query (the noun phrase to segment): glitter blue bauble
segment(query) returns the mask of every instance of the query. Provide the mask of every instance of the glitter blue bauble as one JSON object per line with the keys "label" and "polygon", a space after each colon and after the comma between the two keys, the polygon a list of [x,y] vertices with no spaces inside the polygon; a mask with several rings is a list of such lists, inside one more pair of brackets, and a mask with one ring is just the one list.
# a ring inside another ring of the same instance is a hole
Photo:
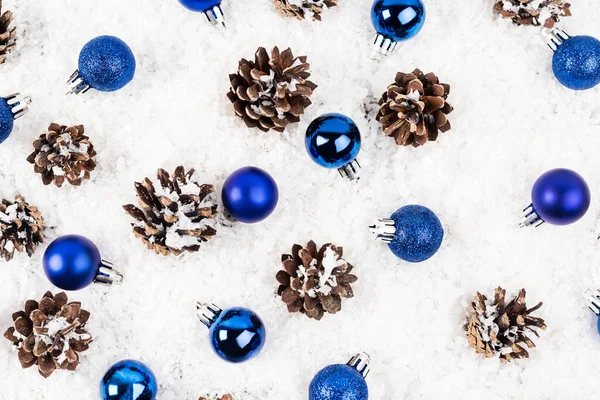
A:
{"label": "glitter blue bauble", "polygon": [[233,172],[227,179],[224,184],[222,191],[222,199],[225,209],[237,220],[246,223],[255,223],[265,219],[274,211],[278,201],[278,189],[276,184],[272,177],[266,172],[256,167],[244,167]]}
{"label": "glitter blue bauble", "polygon": [[576,36],[568,39],[561,44],[554,53],[553,60],[553,71],[557,79],[565,86],[571,89],[578,90],[583,90],[592,88],[600,83],[600,41],[595,38],[588,36]]}
{"label": "glitter blue bauble", "polygon": [[102,400],[155,400],[157,392],[157,384],[155,376],[149,368],[140,362],[132,360],[122,360],[111,366],[102,379],[100,386],[100,396]]}
{"label": "glitter blue bauble", "polygon": [[257,314],[248,309],[236,307],[221,312],[210,328],[210,337],[211,345],[218,356],[227,361],[237,363],[245,361],[257,355],[262,349],[264,345],[266,337],[266,330],[262,321]]}
{"label": "glitter blue bauble", "polygon": [[425,207],[418,205],[410,205],[402,207],[398,210],[390,217],[395,223],[396,232],[392,241],[389,245],[390,250],[398,257],[406,261],[415,263],[425,261],[434,255],[440,247],[444,236],[444,230],[438,218],[432,211]]}
{"label": "glitter blue bauble", "polygon": [[100,36],[89,41],[80,52],[78,65],[79,73],[84,82],[97,90],[105,92],[111,92],[120,89],[130,82],[134,77],[136,66],[135,58],[129,46],[119,38],[111,36]]}
{"label": "glitter blue bauble", "polygon": [[355,123],[351,119],[344,115],[335,113],[325,114],[315,119],[309,126],[306,132],[305,141],[307,151],[311,158],[318,164],[327,168],[340,168],[352,162],[357,156],[360,150],[361,144],[361,138],[359,130]]}
{"label": "glitter blue bauble", "polygon": [[222,2],[219,0],[178,0],[183,6],[192,11],[199,12],[203,12],[211,9],[216,6],[217,6]]}
{"label": "glitter blue bauble", "polygon": [[91,240],[79,235],[65,235],[54,240],[47,248],[43,257],[43,267],[47,277],[56,286],[64,290],[79,290],[93,283],[97,275],[102,262],[99,250]]}
{"label": "glitter blue bauble", "polygon": [[424,5],[421,0],[376,0],[372,6],[371,15],[372,24],[378,34],[397,42],[410,39],[419,33],[423,26],[426,18],[426,13]]}
{"label": "glitter blue bauble", "polygon": [[533,208],[537,215],[550,224],[559,225],[567,225],[575,222],[584,216],[590,206],[591,198],[589,187],[583,178],[574,171],[566,169],[555,169],[547,172],[538,178],[533,187],[531,196]]}
{"label": "glitter blue bauble", "polygon": [[341,364],[336,364],[323,368],[313,379],[309,388],[309,400],[368,400],[368,388],[365,380],[361,374],[354,368],[350,366]]}
{"label": "glitter blue bauble", "polygon": [[4,98],[0,98],[0,143],[4,142],[12,132],[14,124],[14,116],[12,113],[11,108],[8,104]]}

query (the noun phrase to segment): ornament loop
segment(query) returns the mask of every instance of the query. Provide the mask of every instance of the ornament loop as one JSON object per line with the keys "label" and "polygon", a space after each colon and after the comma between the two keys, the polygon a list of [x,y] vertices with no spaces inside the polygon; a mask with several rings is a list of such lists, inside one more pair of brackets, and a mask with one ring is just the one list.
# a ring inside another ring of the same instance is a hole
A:
{"label": "ornament loop", "polygon": [[552,51],[556,51],[559,46],[563,44],[564,41],[568,40],[571,36],[567,32],[560,28],[556,27],[552,29],[546,28],[542,28],[542,34],[546,37],[548,46]]}
{"label": "ornament loop", "polygon": [[212,303],[203,303],[197,302],[196,305],[197,311],[197,315],[199,319],[206,327],[210,328],[221,313],[223,311],[219,307]]}
{"label": "ornament loop", "polygon": [[521,218],[521,222],[519,224],[520,228],[532,226],[537,228],[546,222],[538,215],[531,203],[528,207],[523,210],[523,214]]}
{"label": "ornament loop", "polygon": [[360,178],[360,171],[361,167],[358,161],[355,159],[350,163],[338,169],[339,174],[344,178],[346,178],[350,180],[351,181],[356,180],[357,182]]}
{"label": "ornament loop", "polygon": [[393,240],[396,232],[395,221],[391,219],[378,219],[374,225],[369,226],[371,233],[375,236],[375,240],[379,240],[390,244]]}
{"label": "ornament loop", "polygon": [[12,113],[15,120],[21,117],[28,112],[28,106],[32,101],[31,96],[27,94],[22,95],[19,93],[15,93],[4,98],[11,109],[11,113]]}
{"label": "ornament loop", "polygon": [[122,284],[124,278],[123,274],[116,270],[113,264],[107,261],[103,260],[95,279],[94,282],[95,283],[103,284],[109,286],[113,284]]}
{"label": "ornament loop", "polygon": [[201,13],[205,16],[207,22],[211,23],[214,26],[219,30],[227,29],[225,24],[224,15],[220,6],[221,5],[217,5]]}
{"label": "ornament loop", "polygon": [[587,288],[583,294],[584,299],[588,302],[588,308],[598,316],[600,317],[600,290],[596,289]]}
{"label": "ornament loop", "polygon": [[355,369],[365,378],[367,377],[370,371],[370,365],[369,367],[370,359],[370,355],[364,352],[361,352],[350,359],[347,365]]}
{"label": "ornament loop", "polygon": [[69,84],[70,90],[65,94],[67,95],[74,94],[78,95],[79,94],[84,94],[91,89],[91,86],[87,83],[84,80],[80,75],[79,70],[76,70],[70,77],[67,82]]}

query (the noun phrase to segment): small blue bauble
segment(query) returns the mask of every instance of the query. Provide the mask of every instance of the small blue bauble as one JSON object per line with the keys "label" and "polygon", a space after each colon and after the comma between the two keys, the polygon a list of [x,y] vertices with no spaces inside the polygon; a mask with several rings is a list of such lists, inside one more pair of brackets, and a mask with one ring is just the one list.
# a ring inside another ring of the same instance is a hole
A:
{"label": "small blue bauble", "polygon": [[561,44],[554,53],[553,60],[553,71],[559,82],[570,89],[579,90],[584,90],[592,88],[600,83],[600,41],[595,38],[588,36],[576,36],[568,39]]}
{"label": "small blue bauble", "polygon": [[7,102],[4,98],[0,98],[0,143],[4,142],[8,138],[11,133],[13,129],[14,123],[14,116],[11,110],[11,108]]}
{"label": "small blue bauble", "polygon": [[425,207],[418,205],[409,205],[403,207],[398,210],[390,217],[395,223],[396,232],[392,241],[389,245],[390,250],[398,257],[406,261],[416,263],[424,261],[430,258],[437,252],[441,245],[444,235],[444,231],[439,219],[432,211]]}
{"label": "small blue bauble", "polygon": [[64,290],[79,290],[93,283],[97,275],[102,262],[99,250],[91,240],[79,235],[65,235],[56,239],[49,245],[44,254],[43,259],[43,267],[46,275],[52,284]]}
{"label": "small blue bauble", "polygon": [[237,363],[245,361],[257,355],[262,349],[264,345],[266,337],[266,330],[262,321],[257,314],[248,309],[236,307],[225,310],[220,313],[210,328],[210,336],[211,344],[214,350],[219,357],[227,361]]}
{"label": "small blue bauble", "polygon": [[345,115],[334,113],[322,115],[311,122],[306,132],[305,140],[306,148],[311,158],[318,164],[327,168],[340,168],[352,162],[357,156],[360,150],[361,144],[361,138],[359,130],[355,123]]}
{"label": "small blue bauble", "polygon": [[80,52],[78,65],[79,69],[79,74],[85,83],[97,90],[105,92],[111,92],[120,89],[129,83],[134,77],[136,66],[135,58],[130,48],[125,42],[118,38],[113,36],[100,36],[89,41]]}
{"label": "small blue bauble", "polygon": [[157,384],[155,376],[149,368],[140,362],[132,360],[122,360],[111,366],[102,379],[100,386],[100,396],[102,400],[155,400],[157,392]]}
{"label": "small blue bauble", "polygon": [[218,5],[222,2],[219,0],[179,0],[182,5],[186,8],[192,11],[199,12],[203,12],[209,10]]}
{"label": "small blue bauble", "polygon": [[372,24],[376,31],[383,36],[397,42],[410,39],[419,33],[423,26],[426,18],[426,13],[424,5],[421,0],[376,0],[372,6],[371,15]]}
{"label": "small blue bauble", "polygon": [[227,179],[224,184],[222,191],[222,199],[224,207],[235,219],[245,223],[255,223],[265,219],[273,212],[278,202],[278,189],[276,184],[272,177],[266,172],[256,167],[244,167],[233,172]]}
{"label": "small blue bauble", "polygon": [[567,225],[575,222],[584,216],[590,206],[591,198],[589,187],[583,178],[574,171],[566,169],[555,169],[547,172],[538,178],[533,187],[531,195],[533,208],[537,215],[550,224],[559,225]]}
{"label": "small blue bauble", "polygon": [[309,388],[309,400],[368,400],[368,388],[366,382],[361,373],[351,366],[340,364],[335,364],[322,369],[313,379]]}

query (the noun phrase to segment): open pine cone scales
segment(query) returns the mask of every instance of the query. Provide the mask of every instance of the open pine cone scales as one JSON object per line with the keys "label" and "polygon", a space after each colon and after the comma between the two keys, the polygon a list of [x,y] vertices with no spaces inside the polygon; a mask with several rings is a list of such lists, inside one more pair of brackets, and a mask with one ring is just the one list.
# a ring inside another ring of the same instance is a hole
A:
{"label": "open pine cone scales", "polygon": [[571,4],[562,0],[498,0],[494,6],[494,11],[506,18],[512,19],[513,23],[517,25],[524,25],[543,26],[550,29],[554,27],[561,17],[566,17],[571,16],[570,8]]}
{"label": "open pine cone scales", "polygon": [[25,251],[31,257],[39,244],[43,242],[44,238],[44,221],[38,209],[26,202],[22,195],[17,195],[14,201],[3,199],[0,205],[0,256],[9,262],[12,259],[15,251],[21,252]]}
{"label": "open pine cone scales", "polygon": [[327,8],[337,6],[337,0],[273,0],[276,8],[280,14],[302,20],[307,16],[312,16],[313,20],[321,21],[322,19],[321,13]]}
{"label": "open pine cone scales", "polygon": [[526,293],[523,288],[515,298],[506,304],[505,295],[506,291],[499,286],[495,292],[494,300],[489,300],[483,295],[478,292],[475,301],[471,303],[470,315],[465,327],[469,344],[477,353],[483,354],[488,358],[498,355],[502,362],[508,362],[515,359],[528,358],[529,354],[525,347],[532,348],[536,346],[527,335],[532,334],[539,337],[536,329],[546,330],[546,325],[543,319],[530,315],[542,306],[541,302],[528,310],[525,299]]}
{"label": "open pine cone scales", "polygon": [[2,0],[0,0],[0,64],[2,64],[6,61],[8,53],[10,53],[16,45],[16,28],[14,27],[10,30],[10,25],[14,19],[12,11],[6,11],[2,14]]}
{"label": "open pine cone scales", "polygon": [[254,62],[243,59],[239,62],[238,73],[229,75],[231,87],[228,96],[237,115],[242,118],[248,127],[255,127],[265,132],[271,129],[283,132],[289,123],[298,122],[306,107],[311,104],[310,97],[317,85],[307,79],[310,77],[309,65],[305,56],[295,58],[289,48],[280,53],[277,47],[273,49],[270,58],[265,48],[261,47],[256,53]]}
{"label": "open pine cone scales", "polygon": [[13,343],[18,349],[18,358],[23,368],[28,368],[34,365],[38,365],[38,371],[45,379],[57,369],[61,369],[74,371],[79,363],[78,353],[88,350],[92,337],[85,327],[90,315],[88,311],[82,309],[79,302],[68,303],[68,296],[63,292],[54,295],[50,292],[46,292],[40,301],[28,300],[23,310],[12,313],[13,325],[4,333],[4,337]]}
{"label": "open pine cone scales", "polygon": [[238,399],[234,399],[233,395],[229,394],[223,394],[221,395],[217,395],[209,397],[206,397],[202,396],[197,400],[236,400]]}

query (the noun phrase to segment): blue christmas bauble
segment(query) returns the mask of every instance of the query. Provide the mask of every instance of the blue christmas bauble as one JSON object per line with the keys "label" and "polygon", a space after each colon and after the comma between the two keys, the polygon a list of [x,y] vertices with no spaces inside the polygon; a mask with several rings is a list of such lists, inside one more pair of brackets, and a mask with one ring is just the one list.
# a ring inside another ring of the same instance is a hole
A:
{"label": "blue christmas bauble", "polygon": [[310,384],[309,391],[309,400],[368,400],[368,388],[365,380],[360,372],[350,366],[341,364],[337,364],[326,367],[318,372]]}
{"label": "blue christmas bauble", "polygon": [[598,318],[597,323],[597,328],[599,335],[600,333],[600,318]]}
{"label": "blue christmas bauble", "polygon": [[11,133],[13,129],[14,123],[14,116],[11,110],[11,108],[7,102],[4,98],[0,98],[0,143],[4,142],[8,138]]}
{"label": "blue christmas bauble", "polygon": [[266,330],[262,321],[257,314],[250,310],[245,308],[236,307],[225,310],[221,312],[211,326],[209,335],[213,349],[219,357],[227,361],[237,363],[245,361],[257,355],[262,349],[264,345],[266,337]]}
{"label": "blue christmas bauble", "polygon": [[418,205],[408,205],[397,210],[390,218],[394,221],[396,231],[393,239],[389,246],[390,250],[398,257],[406,261],[416,263],[424,261],[430,258],[437,252],[441,245],[444,235],[444,231],[440,221],[436,215],[426,207]]}
{"label": "blue christmas bauble", "polygon": [[592,88],[600,83],[600,40],[589,36],[574,36],[563,42],[556,50],[553,57],[553,71],[559,82],[568,88],[576,90],[584,90]]}
{"label": "blue christmas bauble", "polygon": [[186,8],[192,11],[199,12],[203,12],[209,10],[218,5],[221,4],[221,0],[179,0],[180,3]]}
{"label": "blue christmas bauble", "polygon": [[43,267],[46,275],[52,284],[64,290],[79,290],[93,283],[97,275],[102,262],[100,252],[93,242],[83,236],[77,235],[65,235],[54,240],[46,249],[43,258]]}
{"label": "blue christmas bauble", "polygon": [[378,34],[397,42],[410,39],[419,33],[423,26],[426,18],[426,11],[422,0],[375,0],[371,10],[371,18],[373,26]]}
{"label": "blue christmas bauble", "polygon": [[334,113],[322,115],[311,122],[306,132],[305,141],[307,151],[313,161],[322,166],[328,168],[340,168],[352,162],[357,156],[360,150],[361,144],[361,136],[358,128],[354,122],[345,115]]}
{"label": "blue christmas bauble", "polygon": [[276,184],[272,177],[265,171],[256,167],[245,167],[235,171],[227,178],[222,189],[222,199],[225,209],[237,220],[246,223],[255,223],[265,219],[273,212],[278,202],[278,189]]}
{"label": "blue christmas bauble", "polygon": [[573,171],[568,169],[554,169],[545,173],[538,178],[533,187],[531,196],[533,209],[542,220],[551,224],[558,225],[567,225],[575,222],[584,216],[590,206],[591,196],[589,188],[586,182],[580,175]]}
{"label": "blue christmas bauble", "polygon": [[100,396],[102,400],[155,400],[157,392],[157,384],[155,376],[149,368],[140,362],[132,360],[122,360],[111,366],[102,379],[100,385]]}
{"label": "blue christmas bauble", "polygon": [[130,48],[125,42],[118,38],[113,36],[101,36],[93,39],[86,44],[80,52],[78,66],[80,76],[86,84],[97,90],[105,92],[111,92],[120,89],[129,83],[134,77],[136,66],[135,58]]}

